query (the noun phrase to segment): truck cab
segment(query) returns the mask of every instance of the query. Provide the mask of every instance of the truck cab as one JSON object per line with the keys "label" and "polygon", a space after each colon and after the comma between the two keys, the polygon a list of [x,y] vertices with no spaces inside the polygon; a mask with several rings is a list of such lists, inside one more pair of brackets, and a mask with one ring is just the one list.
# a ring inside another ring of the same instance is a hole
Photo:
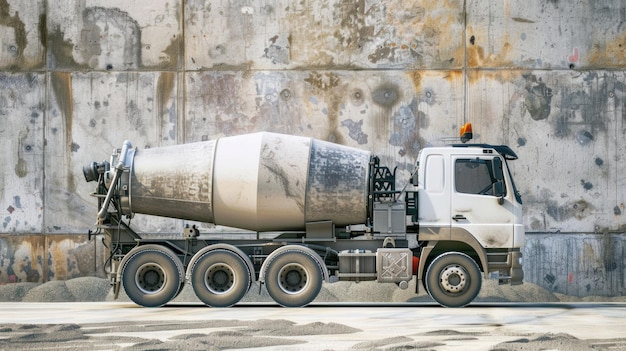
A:
{"label": "truck cab", "polygon": [[[521,266],[521,249],[526,239],[522,219],[522,201],[509,170],[508,162],[517,159],[516,155],[508,146],[480,144],[460,144],[449,147],[435,147],[422,149],[419,158],[418,173],[418,206],[419,240],[427,243],[421,254],[424,259],[420,261],[418,277],[423,277],[422,271],[433,264],[427,257],[438,257],[440,253],[451,252],[466,252],[478,264],[485,275],[497,279],[504,284],[518,285],[522,283],[523,273]],[[432,296],[432,291],[424,285]],[[425,279],[429,276],[427,271]]]}

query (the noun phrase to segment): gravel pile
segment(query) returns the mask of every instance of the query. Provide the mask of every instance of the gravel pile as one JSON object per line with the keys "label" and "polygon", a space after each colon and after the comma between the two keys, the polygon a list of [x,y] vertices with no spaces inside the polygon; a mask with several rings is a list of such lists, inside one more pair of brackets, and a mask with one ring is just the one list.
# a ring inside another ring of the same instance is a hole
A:
{"label": "gravel pile", "polygon": [[[54,281],[43,284],[31,283],[19,283],[0,285],[0,302],[83,302],[114,301],[112,291],[108,279],[92,277],[83,277],[64,281]],[[331,284],[324,284],[315,302],[434,302],[421,288],[419,294],[415,294],[415,281],[411,282],[408,289],[403,290],[392,284],[381,284],[371,281],[358,283],[348,282],[339,282]],[[554,294],[539,286],[531,283],[525,283],[519,286],[498,285],[496,281],[490,280],[485,280],[476,302],[626,302],[626,296],[614,297],[587,297],[581,298],[558,294]],[[249,292],[241,302],[273,302],[267,293],[265,289],[259,289],[258,283],[252,286]],[[186,286],[173,302],[199,302],[190,286]],[[122,288],[117,301],[130,301]]]}
{"label": "gravel pile", "polygon": [[53,281],[42,284],[32,283],[17,283],[0,285],[0,302],[88,302],[105,301],[111,289],[108,279],[92,277],[81,277],[65,281]]}

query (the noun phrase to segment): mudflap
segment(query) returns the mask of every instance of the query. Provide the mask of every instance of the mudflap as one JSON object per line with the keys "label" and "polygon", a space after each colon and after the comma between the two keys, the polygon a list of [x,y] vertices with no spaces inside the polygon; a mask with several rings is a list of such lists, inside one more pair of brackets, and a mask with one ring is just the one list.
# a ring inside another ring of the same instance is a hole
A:
{"label": "mudflap", "polygon": [[119,293],[121,284],[120,281],[114,278],[111,282],[111,283],[113,290],[114,296],[114,300],[117,300],[118,298]]}

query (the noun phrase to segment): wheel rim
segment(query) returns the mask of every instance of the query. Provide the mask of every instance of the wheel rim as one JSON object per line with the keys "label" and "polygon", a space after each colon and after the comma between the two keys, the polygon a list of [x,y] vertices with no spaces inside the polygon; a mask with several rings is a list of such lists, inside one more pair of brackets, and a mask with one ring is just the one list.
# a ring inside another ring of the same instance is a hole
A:
{"label": "wheel rim", "polygon": [[466,288],[468,284],[468,280],[469,274],[462,266],[458,265],[449,265],[444,268],[441,272],[440,277],[440,285],[446,292],[454,294],[462,292]]}
{"label": "wheel rim", "polygon": [[226,264],[222,263],[217,263],[210,266],[206,271],[204,283],[208,290],[215,294],[225,294],[232,290],[235,284],[236,280],[233,268]]}
{"label": "wheel rim", "polygon": [[297,294],[305,290],[309,283],[308,275],[305,267],[297,263],[291,263],[282,267],[279,272],[278,277],[278,285],[282,291],[288,294]]}
{"label": "wheel rim", "polygon": [[165,286],[167,282],[167,276],[162,266],[156,263],[145,263],[139,267],[135,275],[135,283],[136,285],[142,293],[150,295],[151,294],[155,294],[161,291]]}

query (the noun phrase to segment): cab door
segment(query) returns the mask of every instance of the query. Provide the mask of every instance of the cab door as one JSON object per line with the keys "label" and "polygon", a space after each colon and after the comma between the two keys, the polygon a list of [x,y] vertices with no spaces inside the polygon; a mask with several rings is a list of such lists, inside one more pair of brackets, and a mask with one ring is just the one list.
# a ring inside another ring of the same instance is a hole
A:
{"label": "cab door", "polygon": [[471,234],[486,248],[509,248],[513,246],[513,238],[515,218],[511,201],[512,195],[511,187],[506,182],[502,168],[502,160],[498,154],[484,154],[480,156],[465,154],[452,154],[451,158],[452,178],[451,201],[451,228],[453,233],[458,229],[465,230]]}

